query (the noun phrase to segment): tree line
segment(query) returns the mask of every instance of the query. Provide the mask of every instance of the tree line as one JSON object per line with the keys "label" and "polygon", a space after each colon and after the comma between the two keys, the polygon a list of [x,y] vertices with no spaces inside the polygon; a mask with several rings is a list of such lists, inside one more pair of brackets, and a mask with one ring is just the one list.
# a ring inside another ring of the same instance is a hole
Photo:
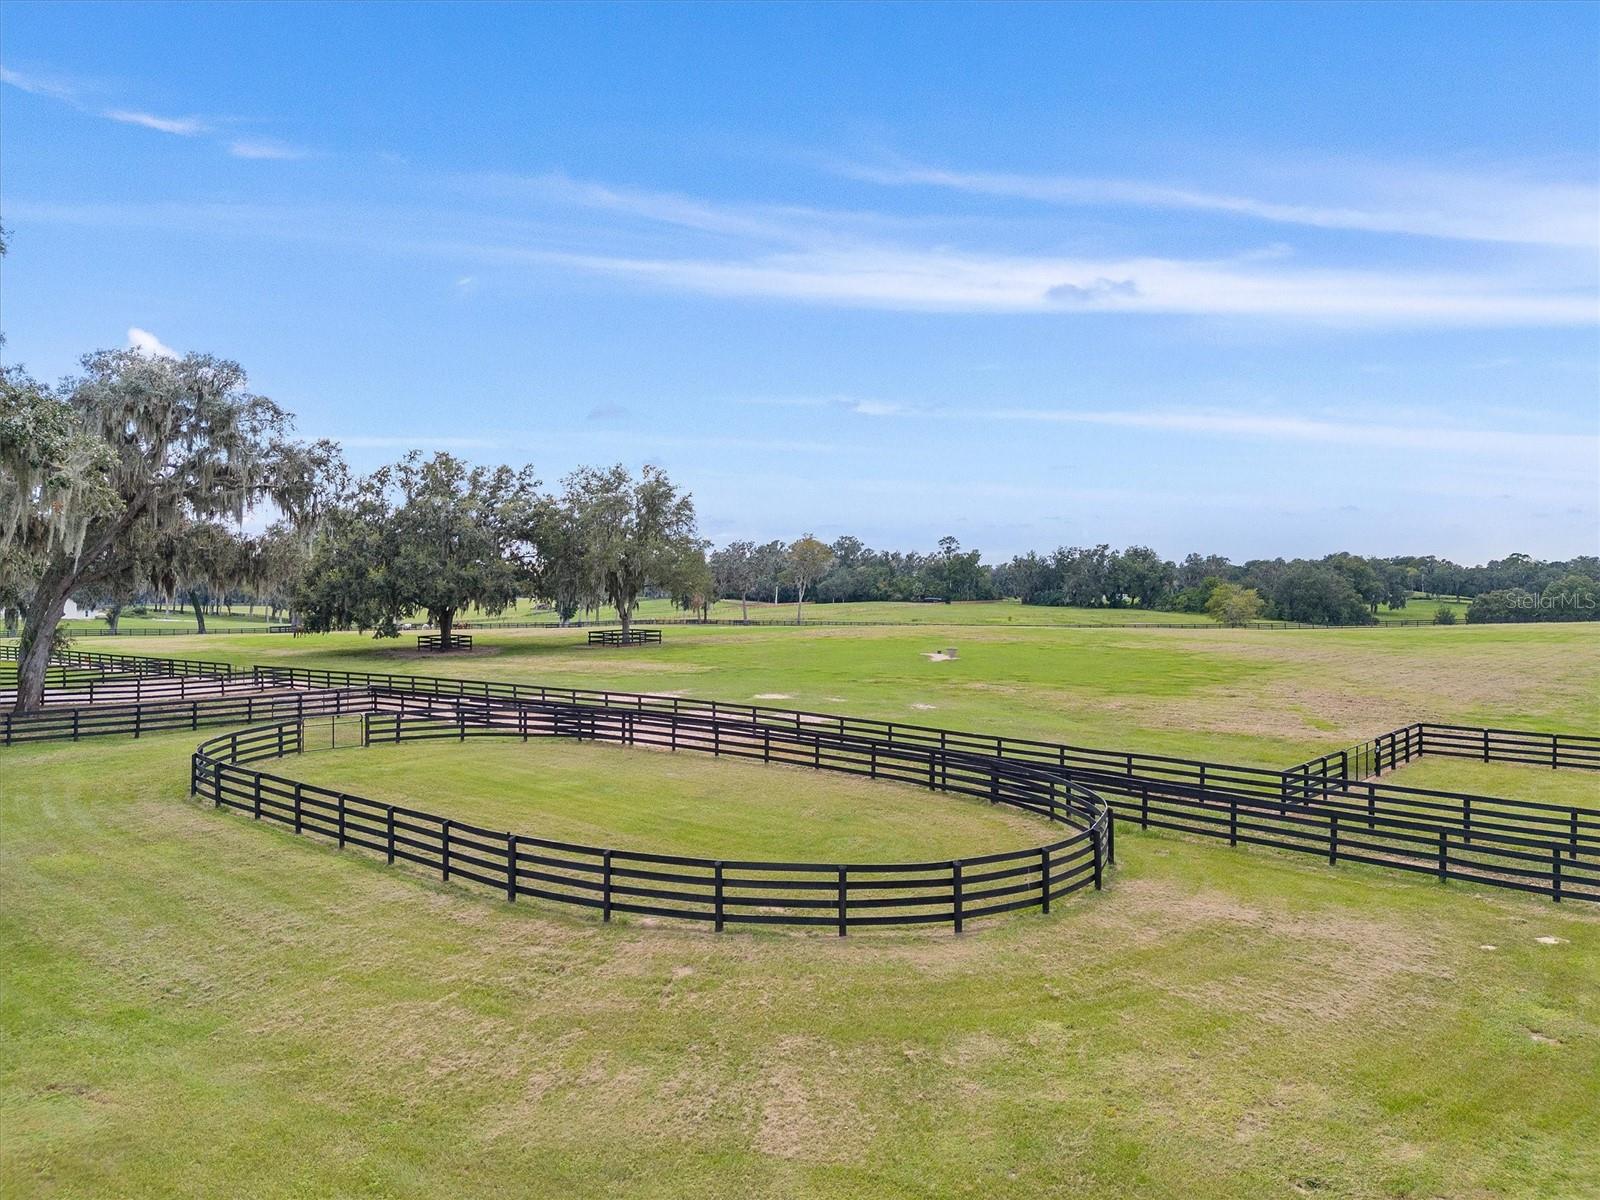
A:
{"label": "tree line", "polygon": [[[1520,553],[1480,566],[1465,567],[1431,556],[1366,557],[1342,552],[1315,559],[1258,559],[1236,564],[1221,555],[1192,553],[1175,563],[1146,546],[1061,547],[1047,554],[1032,552],[986,566],[979,551],[963,550],[957,539],[945,536],[930,553],[873,550],[848,535],[822,548],[824,568],[806,577],[808,593],[815,601],[961,601],[1015,599],[1029,605],[1140,609],[1212,615],[1232,623],[1258,618],[1335,625],[1370,624],[1381,606],[1404,610],[1417,599],[1478,598],[1468,609],[1468,620],[1594,619],[1600,583],[1600,557],[1545,562]],[[762,544],[735,542],[710,556],[718,596],[736,601],[758,596],[776,603],[802,599],[790,562],[791,548],[778,541]]]}
{"label": "tree line", "polygon": [[[738,601],[746,619],[750,599],[793,602],[800,619],[806,602],[1019,600],[1026,604],[1205,612],[1227,624],[1244,624],[1259,617],[1338,625],[1371,622],[1380,604],[1402,609],[1414,596],[1473,596],[1467,620],[1593,619],[1600,615],[1600,559],[1543,562],[1521,554],[1471,568],[1430,557],[1371,558],[1342,553],[1315,559],[1231,561],[1193,553],[1175,564],[1147,547],[1066,547],[989,566],[950,536],[929,553],[872,550],[858,538],[735,541],[713,552],[698,532],[693,499],[659,469],[581,468],[547,491],[529,468],[471,466],[446,453],[414,454],[365,476],[352,475],[336,443],[293,439],[291,414],[252,391],[239,364],[199,353],[178,358],[115,349],[85,356],[81,372],[52,388],[13,366],[0,367],[0,604],[9,634],[22,624],[17,708],[36,707],[68,600],[113,614],[139,596],[185,601],[201,627],[216,597],[238,597],[283,610],[307,630],[357,629],[393,637],[403,622],[420,615],[446,635],[466,608],[497,614],[525,596],[549,605],[561,621],[608,606],[628,630],[641,597],[659,594],[704,617],[718,599]],[[258,536],[239,531],[245,515],[268,509],[280,518]]]}

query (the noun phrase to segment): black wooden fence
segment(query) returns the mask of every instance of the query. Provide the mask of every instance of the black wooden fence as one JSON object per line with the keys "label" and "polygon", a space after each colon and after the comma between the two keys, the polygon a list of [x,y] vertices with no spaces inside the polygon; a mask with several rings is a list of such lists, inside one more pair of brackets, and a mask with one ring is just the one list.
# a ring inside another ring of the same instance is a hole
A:
{"label": "black wooden fence", "polygon": [[[219,661],[104,653],[68,649],[54,651],[51,662],[67,667],[114,670],[119,672],[174,675],[230,676],[242,673],[228,663]],[[17,644],[0,643],[0,661],[16,663],[20,658],[20,648]]]}
{"label": "black wooden fence", "polygon": [[[560,709],[568,722],[629,720],[637,730],[648,717],[669,717],[670,738],[693,727],[708,731],[713,747],[785,744],[795,736],[819,755],[822,745],[889,763],[895,753],[979,756],[1044,771],[1057,780],[1090,787],[1123,816],[1137,824],[1327,856],[1330,863],[1353,861],[1539,892],[1555,898],[1600,899],[1600,812],[1505,798],[1411,788],[1349,777],[1348,751],[1283,771],[976,734],[824,714],[630,693],[413,676],[256,666],[250,673],[263,690],[255,704],[292,703],[269,689],[298,688],[308,699],[325,690],[346,695],[331,711],[354,711],[363,702],[409,718],[442,721],[450,728],[507,726],[526,719],[517,710]],[[257,720],[249,699],[222,699],[56,711],[7,718],[7,743]],[[1426,724],[1380,738],[1386,763],[1426,751],[1591,770],[1596,738]]]}
{"label": "black wooden fence", "polygon": [[369,713],[363,738],[369,743],[430,739],[570,737],[802,764],[822,769],[915,783],[1033,812],[1072,831],[1041,846],[938,863],[819,863],[697,858],[583,845],[487,829],[420,810],[386,804],[255,770],[246,764],[301,751],[304,726],[286,721],[213,738],[198,748],[191,763],[191,790],[217,804],[369,851],[502,891],[508,900],[529,896],[598,910],[604,920],[620,912],[712,923],[826,927],[844,936],[850,928],[947,923],[959,933],[972,920],[1050,904],[1085,887],[1099,888],[1115,853],[1113,821],[1106,806],[1087,789],[1032,768],[964,754],[913,753],[877,746],[843,745],[820,733],[724,728],[692,718],[547,705],[477,706],[465,702],[418,713],[416,697],[400,697],[401,711]]}
{"label": "black wooden fence", "polygon": [[1363,780],[1404,765],[1423,756],[1451,757],[1563,769],[1600,770],[1600,736],[1418,722],[1380,735],[1364,743],[1324,755],[1293,768],[1288,772],[1317,782]]}
{"label": "black wooden fence", "polygon": [[658,629],[632,629],[625,631],[618,629],[593,629],[587,633],[587,644],[607,646],[630,646],[656,644],[662,644],[662,632]]}
{"label": "black wooden fence", "polygon": [[451,651],[473,649],[473,638],[469,635],[451,635],[447,636],[440,634],[424,634],[415,638],[418,650]]}
{"label": "black wooden fence", "polygon": [[165,700],[66,708],[45,708],[27,714],[0,713],[0,745],[7,746],[104,736],[141,736],[168,731],[252,723],[256,721],[362,712],[371,707],[371,692],[366,688],[247,693],[186,700]]}

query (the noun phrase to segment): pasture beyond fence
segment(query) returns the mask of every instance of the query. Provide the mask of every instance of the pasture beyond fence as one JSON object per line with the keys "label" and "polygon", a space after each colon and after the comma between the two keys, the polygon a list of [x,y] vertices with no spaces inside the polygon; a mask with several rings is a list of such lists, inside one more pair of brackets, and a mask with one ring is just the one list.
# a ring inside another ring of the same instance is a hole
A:
{"label": "pasture beyond fence", "polygon": [[[552,712],[573,737],[590,728],[633,730],[666,730],[667,748],[691,749],[690,731],[716,753],[743,753],[773,762],[771,746],[807,745],[820,769],[824,754],[865,755],[868,765],[957,756],[1036,771],[1059,783],[1085,788],[1103,801],[1117,820],[1159,829],[1319,855],[1330,863],[1353,862],[1535,892],[1555,899],[1600,899],[1600,812],[1499,797],[1413,788],[1354,777],[1362,757],[1345,750],[1281,771],[1190,759],[1083,747],[816,713],[643,694],[418,676],[258,666],[235,673],[255,685],[254,695],[47,710],[5,720],[5,743],[267,720],[300,722],[312,716],[360,712],[396,714],[406,721],[431,721],[427,736],[518,736],[522,723]],[[1584,771],[1596,768],[1600,750],[1597,737],[1421,724],[1374,739],[1376,759],[1390,766],[1426,752]]]}

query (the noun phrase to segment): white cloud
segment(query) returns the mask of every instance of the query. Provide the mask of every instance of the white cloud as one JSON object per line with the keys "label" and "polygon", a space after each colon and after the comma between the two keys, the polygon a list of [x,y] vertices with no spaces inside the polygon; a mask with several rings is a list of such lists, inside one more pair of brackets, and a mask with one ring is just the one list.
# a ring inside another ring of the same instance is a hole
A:
{"label": "white cloud", "polygon": [[148,356],[174,358],[180,357],[176,351],[166,345],[154,334],[138,327],[130,327],[127,332],[127,337],[130,348]]}
{"label": "white cloud", "polygon": [[8,67],[0,66],[0,82],[30,93],[55,99],[75,105],[82,85],[64,77],[27,72],[21,72]]}
{"label": "white cloud", "polygon": [[142,111],[126,110],[105,110],[101,115],[110,120],[134,125],[169,134],[188,137],[199,135],[210,131],[210,125],[198,117],[164,117]]}
{"label": "white cloud", "polygon": [[275,139],[268,138],[237,139],[229,143],[228,150],[233,157],[252,160],[297,161],[310,157],[309,151]]}
{"label": "white cloud", "polygon": [[948,170],[918,165],[876,167],[849,165],[841,170],[851,177],[882,184],[928,186],[972,194],[1025,199],[1060,205],[1113,205],[1218,212],[1285,224],[1480,241],[1519,243],[1593,249],[1600,240],[1600,192],[1593,182],[1535,181],[1512,172],[1476,175],[1391,168],[1347,167],[1330,180],[1326,170],[1314,185],[1328,190],[1353,188],[1360,196],[1351,202],[1292,202],[1233,193],[1124,180]]}
{"label": "white cloud", "polygon": [[1504,273],[1344,269],[1305,267],[1251,258],[1227,260],[1164,259],[1086,260],[862,244],[739,258],[643,258],[585,254],[546,254],[539,257],[580,269],[715,295],[764,297],[817,304],[913,311],[1082,314],[1091,313],[1198,314],[1385,325],[1588,325],[1600,321],[1600,303],[1591,289],[1526,280]]}

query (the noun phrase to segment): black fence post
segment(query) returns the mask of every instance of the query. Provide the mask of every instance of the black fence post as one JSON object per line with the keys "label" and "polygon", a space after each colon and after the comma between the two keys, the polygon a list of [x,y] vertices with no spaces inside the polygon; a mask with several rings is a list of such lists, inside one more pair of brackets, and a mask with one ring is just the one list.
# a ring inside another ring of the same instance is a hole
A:
{"label": "black fence post", "polygon": [[1238,800],[1236,796],[1230,794],[1229,801],[1229,847],[1237,847],[1238,807]]}
{"label": "black fence post", "polygon": [[1051,867],[1050,848],[1047,846],[1040,849],[1041,863],[1040,867],[1041,881],[1041,907],[1042,913],[1048,915],[1050,911],[1051,899]]}
{"label": "black fence post", "polygon": [[962,864],[960,860],[954,860],[952,865],[953,924],[955,933],[960,934],[963,930],[963,897]]}
{"label": "black fence post", "polygon": [[1107,824],[1107,855],[1108,863],[1114,866],[1116,862],[1115,840],[1116,834],[1116,814],[1108,805],[1106,812]]}
{"label": "black fence post", "polygon": [[389,805],[386,811],[386,861],[391,866],[395,861],[395,806]]}
{"label": "black fence post", "polygon": [[837,870],[837,932],[839,937],[846,937],[847,927],[847,868],[841,864]]}
{"label": "black fence post", "polygon": [[1448,855],[1448,831],[1442,827],[1439,831],[1438,843],[1437,878],[1441,883],[1446,881],[1447,877]]}
{"label": "black fence post", "polygon": [[602,852],[602,918],[604,922],[610,922],[612,915],[612,851],[608,849]]}
{"label": "black fence post", "polygon": [[347,795],[341,791],[338,795],[337,812],[337,845],[341,850],[346,846],[347,826]]}
{"label": "black fence post", "polygon": [[441,829],[441,857],[442,879],[447,882],[450,877],[450,860],[451,854],[450,833],[452,822],[449,818],[442,822]]}
{"label": "black fence post", "polygon": [[1140,788],[1141,794],[1141,827],[1147,831],[1149,827],[1149,787],[1148,782],[1141,782]]}
{"label": "black fence post", "polygon": [[302,803],[302,784],[297,781],[294,786],[293,807],[293,830],[296,835],[302,834],[303,828]]}
{"label": "black fence post", "polygon": [[261,774],[253,771],[253,818],[259,821],[262,811],[262,803]]}
{"label": "black fence post", "polygon": [[1337,812],[1332,812],[1330,816],[1329,833],[1329,865],[1336,865],[1338,852],[1339,817]]}
{"label": "black fence post", "polygon": [[1102,861],[1103,855],[1101,841],[1098,836],[1092,836],[1091,841],[1093,852],[1093,877],[1094,887],[1096,891],[1102,890],[1103,882],[1103,865]]}
{"label": "black fence post", "polygon": [[1552,900],[1559,904],[1562,900],[1562,859],[1559,845],[1552,845]]}
{"label": "black fence post", "polygon": [[716,932],[722,932],[724,927],[724,895],[723,862],[719,860],[714,863],[714,927]]}
{"label": "black fence post", "polygon": [[515,902],[517,894],[517,836],[508,832],[507,837],[507,876],[506,889],[508,902]]}

